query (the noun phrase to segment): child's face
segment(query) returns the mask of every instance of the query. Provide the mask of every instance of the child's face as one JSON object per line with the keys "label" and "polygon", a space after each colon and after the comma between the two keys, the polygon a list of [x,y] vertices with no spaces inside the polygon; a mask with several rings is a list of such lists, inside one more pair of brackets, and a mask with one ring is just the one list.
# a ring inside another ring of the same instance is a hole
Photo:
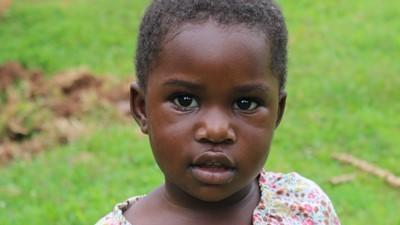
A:
{"label": "child's face", "polygon": [[240,26],[223,27],[210,22],[200,24],[187,24],[182,26],[174,37],[166,41],[152,71],[149,75],[145,95],[137,88],[132,89],[131,102],[135,117],[145,133],[148,133],[154,156],[165,177],[165,181],[168,187],[189,195],[203,201],[220,201],[248,189],[262,168],[267,157],[274,131],[282,116],[285,103],[285,94],[280,94],[278,78],[270,71],[270,49],[263,34]]}

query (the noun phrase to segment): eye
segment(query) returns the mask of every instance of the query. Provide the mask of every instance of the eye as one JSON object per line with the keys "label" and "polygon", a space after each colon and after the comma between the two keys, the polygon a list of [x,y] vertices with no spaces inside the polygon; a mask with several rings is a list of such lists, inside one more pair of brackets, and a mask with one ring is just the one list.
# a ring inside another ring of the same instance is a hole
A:
{"label": "eye", "polygon": [[173,98],[173,103],[177,106],[178,106],[180,110],[189,110],[198,107],[198,103],[194,97],[189,95],[181,95],[179,96],[175,96],[177,97]]}
{"label": "eye", "polygon": [[234,103],[234,109],[245,111],[251,111],[256,109],[259,105],[257,102],[249,98],[242,98],[238,100]]}

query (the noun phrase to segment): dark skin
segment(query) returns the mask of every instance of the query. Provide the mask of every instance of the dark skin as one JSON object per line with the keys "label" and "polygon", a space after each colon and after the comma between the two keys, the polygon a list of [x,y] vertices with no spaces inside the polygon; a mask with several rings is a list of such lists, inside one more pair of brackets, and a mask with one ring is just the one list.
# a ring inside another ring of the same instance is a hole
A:
{"label": "dark skin", "polygon": [[200,24],[185,24],[168,38],[148,78],[146,91],[133,84],[131,90],[131,106],[134,117],[144,133],[148,134],[154,156],[165,177],[165,183],[160,187],[132,206],[123,214],[133,224],[147,225],[152,224],[188,224],[192,225],[201,224],[251,224],[252,215],[259,202],[260,192],[256,178],[262,169],[268,155],[273,134],[281,119],[284,111],[286,95],[279,87],[278,77],[270,70],[270,47],[264,34],[238,25],[226,27],[210,21]]}

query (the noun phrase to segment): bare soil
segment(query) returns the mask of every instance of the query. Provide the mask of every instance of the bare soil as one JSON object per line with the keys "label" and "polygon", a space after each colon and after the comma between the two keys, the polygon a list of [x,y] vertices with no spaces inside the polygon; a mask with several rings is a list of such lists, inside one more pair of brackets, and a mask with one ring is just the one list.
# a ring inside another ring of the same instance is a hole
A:
{"label": "bare soil", "polygon": [[3,15],[4,12],[11,6],[12,0],[0,0],[0,16]]}
{"label": "bare soil", "polygon": [[94,125],[84,121],[94,113],[99,114],[114,111],[114,116],[109,120],[123,121],[127,119],[129,114],[129,82],[113,80],[112,77],[97,76],[87,71],[73,70],[56,74],[50,79],[46,79],[43,73],[37,70],[27,70],[20,64],[16,62],[8,62],[0,66],[0,166],[16,158],[29,158],[34,154],[50,148],[56,145],[65,144],[85,134]]}

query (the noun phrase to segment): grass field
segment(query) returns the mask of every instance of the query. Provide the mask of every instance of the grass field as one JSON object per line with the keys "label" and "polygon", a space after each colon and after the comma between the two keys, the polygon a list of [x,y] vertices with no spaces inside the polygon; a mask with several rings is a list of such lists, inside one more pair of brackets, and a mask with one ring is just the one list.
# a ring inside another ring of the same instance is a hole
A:
{"label": "grass field", "polygon": [[[295,171],[316,181],[330,196],[342,221],[345,225],[367,224],[400,225],[400,190],[391,187],[381,180],[334,161],[330,156],[334,153],[349,153],[369,161],[400,175],[400,167],[398,161],[400,157],[400,62],[400,2],[365,0],[344,1],[280,0],[290,32],[289,55],[288,105],[286,115],[275,137],[270,156],[266,166],[267,170],[286,172]],[[0,169],[0,225],[21,224],[91,224],[112,209],[113,205],[133,195],[146,193],[162,182],[162,176],[152,159],[146,137],[139,134],[135,123],[126,124],[104,119],[96,130],[69,145],[51,149],[29,160],[17,160]],[[17,60],[32,68],[40,68],[48,74],[71,68],[85,67],[97,73],[110,74],[124,78],[133,74],[132,62],[138,23],[148,1],[109,0],[17,0],[0,20],[0,63],[10,60]],[[354,172],[358,177],[350,183],[337,186],[330,185],[328,181],[331,177]]]}

